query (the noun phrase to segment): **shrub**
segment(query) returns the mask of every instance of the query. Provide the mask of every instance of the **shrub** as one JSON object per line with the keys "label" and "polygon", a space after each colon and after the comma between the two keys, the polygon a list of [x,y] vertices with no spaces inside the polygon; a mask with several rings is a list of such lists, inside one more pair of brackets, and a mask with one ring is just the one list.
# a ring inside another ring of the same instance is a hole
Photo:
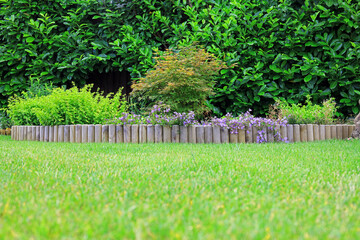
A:
{"label": "shrub", "polygon": [[336,104],[332,98],[323,102],[322,106],[318,105],[312,103],[309,95],[306,100],[304,105],[298,104],[290,104],[283,100],[277,100],[275,104],[270,107],[270,118],[281,118],[286,117],[289,124],[329,124],[333,123],[336,111]]}
{"label": "shrub", "polygon": [[0,129],[4,129],[11,128],[12,125],[11,124],[10,118],[7,116],[6,112],[0,111]]}
{"label": "shrub", "polygon": [[213,76],[218,75],[220,69],[228,68],[225,63],[219,60],[212,54],[208,53],[199,46],[191,46],[187,47],[180,47],[179,51],[171,50],[167,50],[157,57],[155,57],[156,63],[155,68],[147,72],[146,76],[142,78],[136,83],[132,85],[133,91],[132,95],[140,99],[148,98],[154,102],[160,101],[170,106],[170,108],[177,112],[186,112],[193,111],[197,114],[201,114],[209,109],[205,104],[208,97],[213,94],[213,87],[215,83]]}
{"label": "shrub", "polygon": [[79,124],[99,124],[104,123],[106,119],[112,118],[119,115],[127,110],[127,103],[121,95],[121,88],[115,95],[110,94],[104,98],[99,91],[91,92],[92,85],[88,85],[81,89],[74,87],[67,90],[60,88],[55,88],[50,95],[44,96],[36,96],[32,98],[28,98],[26,92],[21,96],[16,96],[10,99],[7,111],[14,125],[56,125]]}

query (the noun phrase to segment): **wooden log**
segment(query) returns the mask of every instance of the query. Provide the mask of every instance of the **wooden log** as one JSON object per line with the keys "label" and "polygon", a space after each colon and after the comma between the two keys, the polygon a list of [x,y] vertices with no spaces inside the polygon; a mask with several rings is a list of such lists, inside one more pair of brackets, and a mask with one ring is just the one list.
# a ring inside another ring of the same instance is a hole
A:
{"label": "wooden log", "polygon": [[102,125],[102,132],[101,130],[102,134],[101,132],[102,138],[102,143],[108,143],[109,141],[109,125]]}
{"label": "wooden log", "polygon": [[252,129],[252,139],[253,143],[258,143],[259,141],[258,131],[258,127],[253,126]]}
{"label": "wooden log", "polygon": [[131,143],[131,125],[129,124],[125,124],[124,126],[123,124],[124,139],[124,143]]}
{"label": "wooden log", "polygon": [[21,132],[21,126],[16,126],[16,130],[17,128],[16,133],[16,140],[19,141],[20,141],[21,137],[20,134],[21,136],[20,130]]}
{"label": "wooden log", "polygon": [[308,140],[308,138],[307,133],[308,133],[307,129],[307,125],[305,124],[300,124],[300,141],[303,142],[307,142]]}
{"label": "wooden log", "polygon": [[246,141],[246,131],[244,127],[243,129],[239,129],[238,132],[238,143],[245,143]]}
{"label": "wooden log", "polygon": [[236,133],[231,133],[231,131],[229,131],[229,142],[232,143],[238,143],[238,137],[239,139],[238,132]]}
{"label": "wooden log", "polygon": [[348,132],[348,127],[349,129],[348,125],[345,124],[343,125],[342,126],[343,129],[342,130],[343,136],[342,134],[342,139],[347,139],[349,137]]}
{"label": "wooden log", "polygon": [[314,141],[319,141],[320,139],[320,132],[319,125],[315,124],[313,126],[314,137]]}
{"label": "wooden log", "polygon": [[22,138],[21,133],[22,135],[21,130],[22,132],[21,127],[22,126],[16,126],[17,128],[17,134],[16,132],[17,136],[16,139],[19,141],[21,141]]}
{"label": "wooden log", "polygon": [[[45,133],[44,140],[46,142],[50,141],[49,140],[49,126],[45,126],[44,135]],[[29,141],[29,137],[28,135],[28,139]],[[28,133],[29,135],[29,132]]]}
{"label": "wooden log", "polygon": [[253,141],[253,136],[252,138],[253,134],[252,131],[252,127],[246,127],[245,130],[246,136],[245,134],[246,139],[246,143],[252,143]]}
{"label": "wooden log", "polygon": [[87,143],[88,141],[88,125],[81,125],[81,143]]}
{"label": "wooden log", "polygon": [[[26,141],[27,139],[27,127],[25,126],[21,126],[22,134],[22,138],[21,139],[22,141]],[[44,132],[44,127],[43,130]],[[44,137],[44,134],[43,135]]]}
{"label": "wooden log", "polygon": [[293,125],[294,131],[294,142],[300,142],[301,140],[300,126],[299,124],[295,124]]}
{"label": "wooden log", "polygon": [[109,125],[109,143],[116,143],[116,126],[114,124],[110,124],[112,125]]}
{"label": "wooden log", "polygon": [[76,125],[75,128],[75,139],[76,143],[81,143],[82,139],[82,126],[80,125]]}
{"label": "wooden log", "polygon": [[94,143],[95,141],[95,125],[88,125],[88,142],[90,143]]}
{"label": "wooden log", "polygon": [[280,126],[280,134],[281,138],[285,140],[286,141],[288,141],[288,133],[287,126]]}
{"label": "wooden log", "polygon": [[[14,126],[14,131],[10,131],[12,132],[14,137],[13,140],[19,141],[17,140],[19,140],[18,136],[20,136],[18,134],[19,130],[19,126]],[[35,139],[36,141],[36,136]]]}
{"label": "wooden log", "polygon": [[20,130],[19,126],[15,126],[16,130],[14,133],[15,134],[14,139],[15,140],[19,141],[19,128]]}
{"label": "wooden log", "polygon": [[70,125],[65,125],[64,128],[64,142],[69,142],[70,140]]}
{"label": "wooden log", "polygon": [[186,126],[181,126],[179,127],[180,129],[180,142],[183,143],[188,143],[188,127]]}
{"label": "wooden log", "polygon": [[225,127],[221,127],[223,128],[220,128],[221,138],[221,143],[229,143],[230,139],[229,138],[229,129]]}
{"label": "wooden log", "polygon": [[24,126],[19,126],[19,141],[23,141],[24,139]]}
{"label": "wooden log", "polygon": [[214,126],[212,127],[213,129],[213,143],[217,144],[221,143],[221,131],[219,126]]}
{"label": "wooden log", "polygon": [[95,142],[97,143],[101,143],[102,141],[102,125],[98,124],[96,125],[95,126]]}
{"label": "wooden log", "polygon": [[287,125],[287,137],[289,142],[292,143],[294,142],[294,126],[292,125]]}
{"label": "wooden log", "polygon": [[270,142],[274,142],[274,130],[271,128],[267,128],[267,141]]}
{"label": "wooden log", "polygon": [[195,126],[188,126],[188,142],[191,143],[196,143],[196,131]]}
{"label": "wooden log", "polygon": [[336,127],[337,129],[336,125],[331,125],[331,139],[336,139],[337,137],[337,132]]}
{"label": "wooden log", "polygon": [[24,136],[24,141],[28,141],[28,132],[29,134],[28,130],[28,126],[24,126],[24,132],[25,138]]}
{"label": "wooden log", "polygon": [[40,126],[36,126],[36,141],[40,141],[41,136],[40,133]]}
{"label": "wooden log", "polygon": [[[25,126],[21,126],[22,134],[20,135],[22,135],[21,139],[22,141],[26,141],[27,137],[27,127]],[[43,135],[43,140],[44,138],[44,133]],[[43,130],[44,132],[44,127]]]}
{"label": "wooden log", "polygon": [[307,124],[307,134],[308,140],[309,142],[313,142],[314,140],[314,128],[313,124]]}
{"label": "wooden log", "polygon": [[201,144],[205,143],[205,130],[204,126],[198,125],[199,126],[195,126],[196,134],[196,143],[200,143]]}
{"label": "wooden log", "polygon": [[118,124],[118,126],[117,124],[115,128],[116,134],[116,143],[124,143],[124,136],[123,125]]}
{"label": "wooden log", "polygon": [[142,124],[140,125],[139,126],[139,143],[146,143],[147,139],[147,130],[146,125]]}
{"label": "wooden log", "polygon": [[204,126],[204,142],[207,143],[213,143],[213,131],[212,126]]}
{"label": "wooden log", "polygon": [[58,127],[56,124],[54,127],[54,142],[58,142]]}
{"label": "wooden log", "polygon": [[163,141],[163,127],[160,125],[156,124],[155,127],[155,143],[162,143]]}
{"label": "wooden log", "polygon": [[14,136],[14,140],[17,140],[18,142],[19,138],[19,127],[17,126],[15,126]]}
{"label": "wooden log", "polygon": [[348,130],[348,137],[351,137],[352,135],[352,133],[355,129],[355,125],[349,125]]}
{"label": "wooden log", "polygon": [[131,142],[134,143],[139,143],[139,125],[135,124],[133,125],[131,125]]}
{"label": "wooden log", "polygon": [[171,129],[172,142],[175,143],[179,143],[180,141],[180,129],[179,125],[173,125]]}
{"label": "wooden log", "polygon": [[163,126],[163,142],[166,143],[170,143],[171,141],[171,127],[167,125]]}
{"label": "wooden log", "polygon": [[336,125],[336,139],[342,139],[343,136],[341,135],[343,135],[342,126],[343,125]]}
{"label": "wooden log", "polygon": [[331,137],[332,133],[332,129],[331,125],[325,125],[325,140],[328,140],[332,138],[332,135]]}
{"label": "wooden log", "polygon": [[28,126],[26,127],[27,135],[26,141],[27,139],[27,141],[31,141],[32,132],[30,131],[32,130],[31,127],[32,126]]}
{"label": "wooden log", "polygon": [[31,126],[32,131],[31,129],[32,136],[31,137],[31,141],[36,141],[36,126]]}
{"label": "wooden log", "polygon": [[154,143],[155,141],[155,126],[153,125],[147,125],[147,142],[150,143]]}
{"label": "wooden log", "polygon": [[326,138],[326,129],[325,125],[320,125],[319,128],[319,139],[321,140],[325,140]]}
{"label": "wooden log", "polygon": [[25,138],[24,136],[24,141],[28,141],[28,135],[29,131],[28,130],[28,126],[25,126],[24,128],[24,132]]}
{"label": "wooden log", "polygon": [[54,142],[54,126],[49,126],[49,142]]}
{"label": "wooden log", "polygon": [[75,125],[71,125],[70,128],[70,141],[71,143],[75,143],[76,141],[75,134],[76,136],[75,129]]}
{"label": "wooden log", "polygon": [[63,125],[59,125],[58,128],[58,142],[64,142],[64,127]]}

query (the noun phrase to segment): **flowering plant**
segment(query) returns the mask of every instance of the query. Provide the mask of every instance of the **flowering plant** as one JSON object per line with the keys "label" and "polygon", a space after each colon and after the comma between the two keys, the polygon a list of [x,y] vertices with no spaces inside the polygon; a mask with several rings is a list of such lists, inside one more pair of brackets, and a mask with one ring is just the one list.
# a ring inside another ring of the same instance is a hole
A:
{"label": "flowering plant", "polygon": [[[223,118],[214,117],[202,122],[201,125],[213,126],[217,126],[229,129],[231,134],[238,134],[238,131],[246,129],[248,133],[252,127],[256,127],[257,131],[257,143],[267,142],[266,130],[272,132],[275,141],[281,141],[286,142],[287,138],[282,138],[279,131],[280,126],[284,126],[288,123],[286,118],[277,120],[258,117],[253,117],[250,110],[245,113],[234,117],[231,113],[227,113]],[[123,113],[121,117],[108,120],[108,123],[117,124],[148,124],[157,125],[155,124],[164,125],[179,125],[184,126],[199,125],[200,123],[195,117],[194,112],[183,113],[171,112],[169,107],[160,103],[159,105],[154,105],[150,112],[147,116],[142,116],[134,114]]]}
{"label": "flowering plant", "polygon": [[234,117],[231,113],[227,113],[224,117],[220,118],[215,117],[211,119],[208,125],[218,126],[222,127],[226,127],[230,129],[230,133],[234,134],[238,134],[238,130],[247,128],[248,129],[254,126],[258,129],[257,132],[257,143],[261,143],[267,141],[265,128],[273,132],[275,140],[280,141],[287,141],[287,139],[281,138],[279,130],[279,126],[286,126],[287,122],[286,118],[281,119],[277,120],[263,118],[259,117],[254,117],[251,113],[250,108],[247,112],[236,117]]}

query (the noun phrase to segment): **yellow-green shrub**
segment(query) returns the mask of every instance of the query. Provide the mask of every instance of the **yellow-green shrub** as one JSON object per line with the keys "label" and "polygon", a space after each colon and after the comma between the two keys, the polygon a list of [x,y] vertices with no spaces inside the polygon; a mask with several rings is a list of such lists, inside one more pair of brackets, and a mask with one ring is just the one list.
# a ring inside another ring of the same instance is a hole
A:
{"label": "yellow-green shrub", "polygon": [[26,96],[17,96],[10,99],[7,111],[14,125],[56,125],[79,124],[99,124],[104,123],[106,119],[112,118],[127,110],[127,103],[121,95],[121,89],[115,95],[111,94],[105,97],[101,95],[100,91],[91,92],[92,85],[88,85],[81,89],[74,87],[67,90],[60,88],[55,88],[50,95],[31,98],[27,98]]}

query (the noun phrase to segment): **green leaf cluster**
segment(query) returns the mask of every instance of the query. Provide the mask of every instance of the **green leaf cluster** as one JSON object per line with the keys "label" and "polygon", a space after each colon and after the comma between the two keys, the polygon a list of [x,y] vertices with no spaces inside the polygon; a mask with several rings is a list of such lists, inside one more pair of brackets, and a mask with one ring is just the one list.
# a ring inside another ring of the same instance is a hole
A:
{"label": "green leaf cluster", "polygon": [[290,104],[285,101],[277,100],[275,104],[271,108],[270,114],[272,114],[271,118],[276,118],[278,119],[287,118],[289,124],[330,124],[334,123],[337,109],[336,104],[333,98],[324,101],[321,105],[313,104],[309,95],[304,104]]}
{"label": "green leaf cluster", "polygon": [[111,94],[105,97],[98,91],[94,92],[91,91],[92,85],[87,85],[83,88],[73,87],[67,90],[60,88],[54,88],[50,95],[29,97],[27,93],[25,93],[21,96],[17,96],[9,98],[9,103],[7,113],[11,119],[14,125],[61,125],[84,124],[102,124],[108,119],[113,118],[120,115],[127,110],[127,103],[121,95],[121,89],[115,95]]}
{"label": "green leaf cluster", "polygon": [[269,106],[278,98],[285,99],[290,103],[304,103],[308,94],[316,104],[333,96],[339,104],[339,110],[344,114],[351,114],[359,112],[357,101],[360,97],[360,30],[359,26],[360,12],[360,4],[354,0],[213,0],[209,1],[189,0],[171,0],[167,1],[145,0],[55,0],[50,2],[39,0],[24,0],[1,3],[0,14],[0,106],[6,105],[9,97],[26,89],[29,85],[29,77],[38,77],[41,81],[50,82],[57,86],[74,82],[78,85],[83,85],[89,73],[94,70],[100,71],[129,70],[133,79],[143,77],[146,72],[154,66],[153,49],[163,50],[179,46],[187,46],[195,42],[205,46],[206,50],[229,64],[237,63],[237,67],[223,70],[216,80],[215,91],[208,104],[213,110],[218,109],[220,113],[231,112],[236,114],[252,108],[255,114],[264,114]]}

